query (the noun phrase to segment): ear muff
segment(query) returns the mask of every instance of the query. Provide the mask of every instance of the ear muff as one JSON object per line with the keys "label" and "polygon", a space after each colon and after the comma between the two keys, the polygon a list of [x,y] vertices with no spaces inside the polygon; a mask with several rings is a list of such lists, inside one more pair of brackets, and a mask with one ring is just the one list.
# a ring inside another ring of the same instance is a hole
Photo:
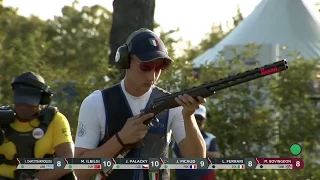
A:
{"label": "ear muff", "polygon": [[51,93],[49,93],[43,92],[42,95],[40,102],[40,105],[50,105],[51,103],[53,94]]}
{"label": "ear muff", "polygon": [[138,35],[143,32],[148,32],[155,33],[150,30],[146,28],[141,28],[130,35],[126,41],[126,43],[119,47],[117,50],[115,57],[115,62],[116,66],[120,69],[129,69],[130,67],[130,54],[132,47],[132,39]]}
{"label": "ear muff", "polygon": [[51,91],[49,86],[41,82],[34,79],[25,77],[18,76],[14,78],[11,84],[11,85],[14,90],[14,86],[17,84],[22,84],[32,86],[40,89],[43,90],[41,97],[40,104],[43,105],[49,105],[51,102],[53,94]]}
{"label": "ear muff", "polygon": [[120,69],[129,69],[130,67],[130,57],[128,47],[125,43],[124,45],[120,46],[117,50],[116,54],[115,59],[116,66]]}

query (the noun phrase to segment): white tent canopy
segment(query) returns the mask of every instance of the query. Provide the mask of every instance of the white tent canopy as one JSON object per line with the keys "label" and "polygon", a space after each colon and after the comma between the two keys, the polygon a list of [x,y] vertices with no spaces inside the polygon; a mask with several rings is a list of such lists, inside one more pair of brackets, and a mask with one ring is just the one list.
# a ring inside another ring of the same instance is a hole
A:
{"label": "white tent canopy", "polygon": [[[216,45],[194,60],[195,67],[199,67],[201,64],[205,64],[216,60],[218,53],[228,46],[242,46],[249,43],[253,43],[261,45],[268,45],[274,47],[287,46],[291,50],[297,50],[306,58],[320,58],[320,28],[319,13],[306,4],[308,0],[262,0],[248,17],[243,20],[232,32]],[[279,57],[284,55],[278,54]],[[269,61],[275,61],[274,59]]]}

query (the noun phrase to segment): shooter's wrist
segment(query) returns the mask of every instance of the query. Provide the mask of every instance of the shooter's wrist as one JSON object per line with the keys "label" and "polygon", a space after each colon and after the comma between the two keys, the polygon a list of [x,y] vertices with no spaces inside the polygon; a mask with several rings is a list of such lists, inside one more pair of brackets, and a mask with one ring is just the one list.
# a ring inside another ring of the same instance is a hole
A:
{"label": "shooter's wrist", "polygon": [[123,137],[121,131],[117,133],[116,132],[115,136],[117,140],[119,143],[120,144],[122,144],[120,145],[124,147],[125,146],[125,142],[123,141]]}

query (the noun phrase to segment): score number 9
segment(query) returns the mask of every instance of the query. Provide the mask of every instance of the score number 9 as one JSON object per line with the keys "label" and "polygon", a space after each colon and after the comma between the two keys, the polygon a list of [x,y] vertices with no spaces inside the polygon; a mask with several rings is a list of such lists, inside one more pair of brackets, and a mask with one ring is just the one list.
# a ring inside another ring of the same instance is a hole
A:
{"label": "score number 9", "polygon": [[203,167],[204,165],[204,161],[200,161],[200,166]]}
{"label": "score number 9", "polygon": [[110,167],[111,165],[111,161],[103,161],[103,165],[106,167]]}

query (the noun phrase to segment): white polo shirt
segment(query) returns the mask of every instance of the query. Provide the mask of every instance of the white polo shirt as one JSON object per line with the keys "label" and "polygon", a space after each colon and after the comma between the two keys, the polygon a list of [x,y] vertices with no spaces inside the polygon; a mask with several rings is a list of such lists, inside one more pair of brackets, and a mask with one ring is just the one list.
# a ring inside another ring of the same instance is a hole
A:
{"label": "white polo shirt", "polygon": [[[105,132],[105,125],[106,121],[104,104],[102,94],[100,90],[96,90],[87,97],[84,100],[81,105],[79,114],[79,118],[77,134],[75,142],[75,147],[91,149],[97,148],[99,141],[103,139]],[[180,106],[169,110],[169,115],[167,131],[168,142],[172,141],[171,140],[171,133],[173,136],[174,140],[178,143],[186,137],[185,130],[184,121],[182,115],[182,107]],[[132,111],[133,115],[138,115],[141,109],[144,109],[148,101],[151,94],[152,90],[139,97],[135,97],[131,95],[125,90],[124,86],[124,82],[122,79],[121,83],[121,87],[124,93]],[[108,119],[108,121],[112,121],[112,119]]]}

